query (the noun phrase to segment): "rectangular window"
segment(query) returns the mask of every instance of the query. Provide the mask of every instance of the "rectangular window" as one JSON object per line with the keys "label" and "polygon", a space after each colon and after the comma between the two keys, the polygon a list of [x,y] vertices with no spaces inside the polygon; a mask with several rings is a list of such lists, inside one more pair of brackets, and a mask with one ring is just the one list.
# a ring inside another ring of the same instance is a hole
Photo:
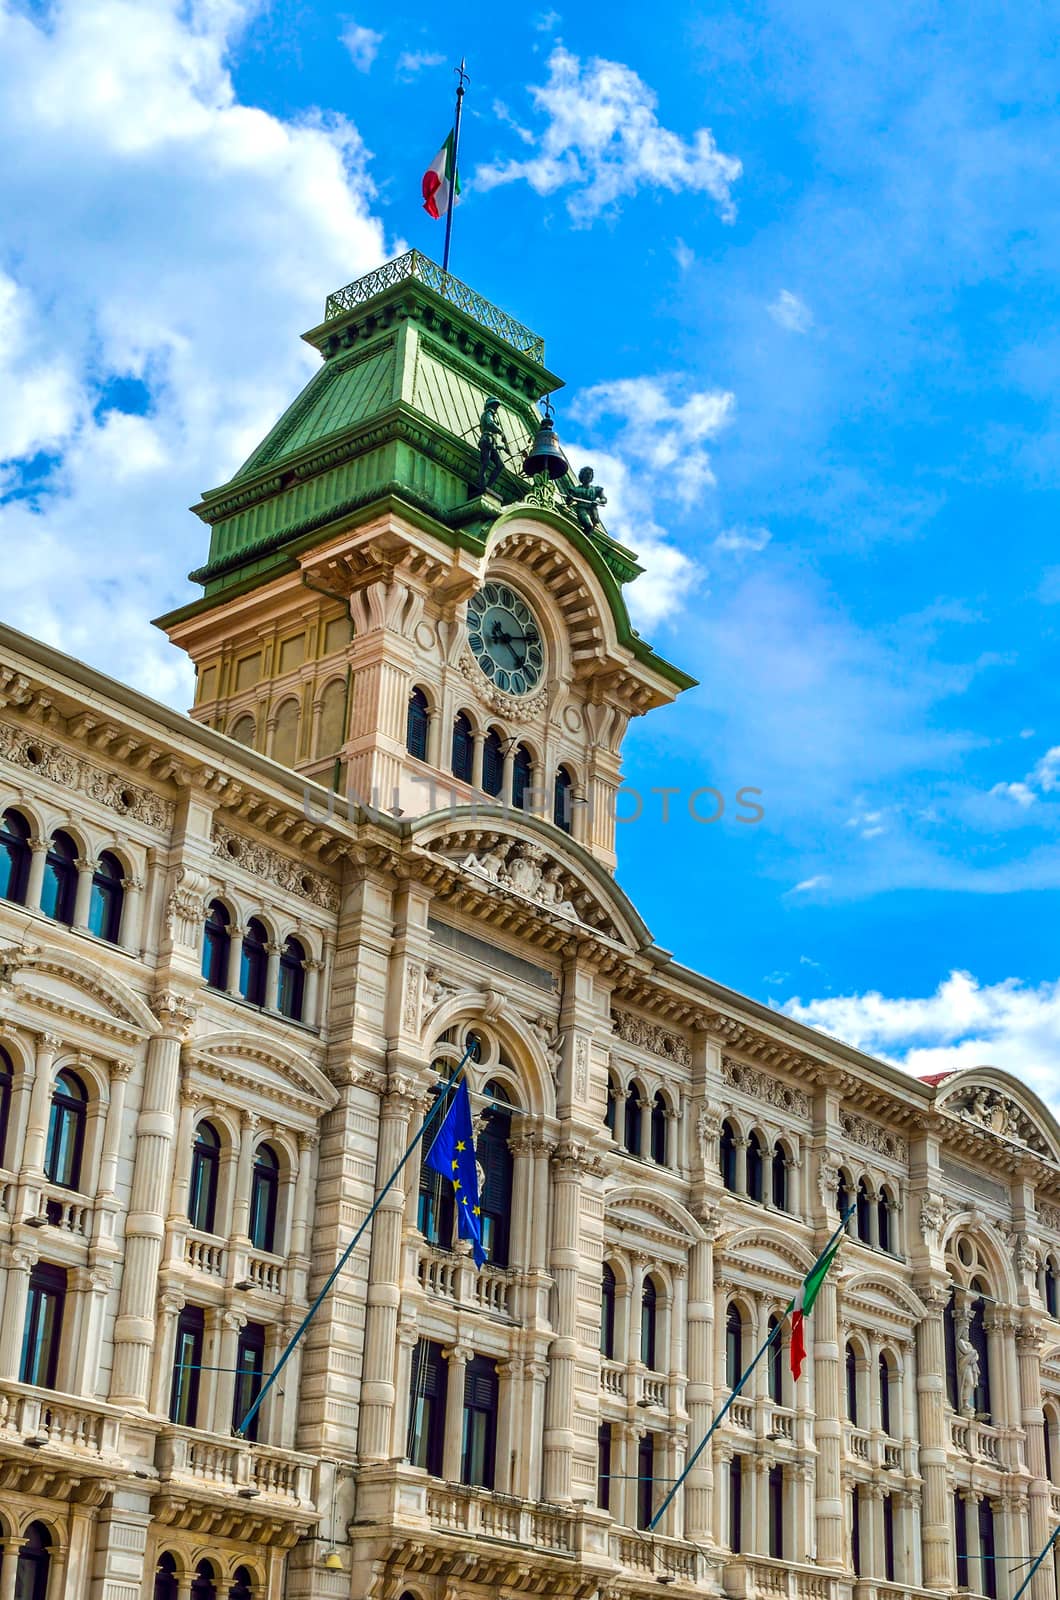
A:
{"label": "rectangular window", "polygon": [[735,1553],[742,1551],[742,1499],[743,1457],[735,1454],[730,1460],[728,1477],[729,1493],[728,1517],[729,1527],[729,1549]]}
{"label": "rectangular window", "polygon": [[204,1331],[204,1313],[200,1307],[186,1306],[179,1315],[175,1344],[170,1406],[170,1420],[182,1426],[193,1427],[197,1426],[197,1414]]}
{"label": "rectangular window", "polygon": [[413,1356],[410,1385],[409,1422],[407,1444],[407,1455],[409,1462],[435,1476],[442,1476],[446,1398],[448,1368],[439,1342],[420,1339]]}
{"label": "rectangular window", "polygon": [[996,1600],[998,1590],[995,1551],[993,1510],[989,1500],[984,1496],[978,1500],[978,1525],[980,1564],[982,1575],[980,1582],[981,1592],[992,1600]]}
{"label": "rectangular window", "polygon": [[769,1470],[768,1487],[769,1513],[769,1556],[779,1560],[784,1558],[784,1478],[783,1467],[774,1466]]}
{"label": "rectangular window", "polygon": [[468,1364],[465,1371],[461,1479],[464,1484],[489,1488],[494,1488],[498,1383],[495,1363],[487,1358],[476,1356]]}
{"label": "rectangular window", "polygon": [[612,1448],[612,1428],[610,1423],[603,1423],[598,1430],[598,1482],[597,1505],[603,1509],[610,1509],[610,1487]]}
{"label": "rectangular window", "polygon": [[39,1264],[31,1270],[20,1369],[20,1381],[49,1389],[54,1389],[60,1347],[67,1278],[65,1269],[45,1264]]}
{"label": "rectangular window", "polygon": [[655,1448],[655,1435],[648,1433],[641,1438],[638,1448],[637,1525],[639,1529],[647,1529],[653,1517]]}
{"label": "rectangular window", "polygon": [[[241,1331],[237,1347],[236,1372],[232,1422],[233,1428],[237,1429],[261,1391],[263,1378],[266,1330],[263,1325],[248,1323]],[[255,1441],[259,1438],[260,1409],[255,1414],[245,1435],[248,1440]]]}
{"label": "rectangular window", "polygon": [[889,1493],[882,1499],[884,1555],[884,1574],[887,1581],[892,1583],[895,1579],[895,1535],[893,1499]]}
{"label": "rectangular window", "polygon": [[969,1576],[966,1505],[962,1492],[958,1490],[954,1492],[953,1500],[956,1571],[957,1588],[967,1588]]}

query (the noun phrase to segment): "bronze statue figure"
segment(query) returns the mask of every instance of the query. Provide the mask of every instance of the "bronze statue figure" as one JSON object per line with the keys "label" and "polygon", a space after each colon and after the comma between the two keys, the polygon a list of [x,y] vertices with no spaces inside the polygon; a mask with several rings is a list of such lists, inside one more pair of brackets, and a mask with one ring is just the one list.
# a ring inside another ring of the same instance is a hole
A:
{"label": "bronze statue figure", "polygon": [[606,504],[606,497],[602,487],[593,483],[593,468],[585,465],[579,472],[577,486],[565,490],[565,497],[583,531],[590,534],[601,527],[599,507]]}
{"label": "bronze statue figure", "polygon": [[478,489],[479,494],[491,488],[499,476],[505,464],[501,452],[501,448],[508,449],[508,443],[498,416],[500,400],[491,397],[486,400],[480,421],[480,436],[479,440],[480,464]]}

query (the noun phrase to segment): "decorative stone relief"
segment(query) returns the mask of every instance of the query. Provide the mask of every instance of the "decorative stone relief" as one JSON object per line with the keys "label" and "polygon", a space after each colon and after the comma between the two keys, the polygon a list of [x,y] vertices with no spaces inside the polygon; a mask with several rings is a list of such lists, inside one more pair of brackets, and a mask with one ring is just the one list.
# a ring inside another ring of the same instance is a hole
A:
{"label": "decorative stone relief", "polygon": [[[559,1025],[542,1012],[537,1016],[524,1018],[527,1027],[540,1045],[548,1063],[553,1080],[558,1086],[562,1060],[563,1047],[566,1035],[559,1031]],[[579,1039],[578,1044],[584,1047],[585,1039]]]}
{"label": "decorative stone relief", "polygon": [[174,886],[167,900],[165,911],[165,933],[175,944],[196,949],[206,909],[206,893],[209,886],[209,878],[182,864],[177,871]]}
{"label": "decorative stone relief", "polygon": [[882,1126],[848,1112],[840,1112],[840,1125],[843,1135],[856,1144],[892,1159],[905,1162],[907,1156],[907,1149],[905,1140]]}
{"label": "decorative stone relief", "polygon": [[957,1114],[998,1136],[1026,1144],[1041,1154],[1049,1154],[1048,1148],[1038,1129],[1016,1103],[995,1089],[980,1087],[961,1091],[946,1102],[944,1109]]}
{"label": "decorative stone relief", "polygon": [[833,1207],[836,1203],[840,1169],[840,1158],[836,1153],[826,1148],[819,1152],[817,1177],[820,1202],[823,1207]]}
{"label": "decorative stone relief", "polygon": [[169,832],[173,825],[174,809],[172,803],[71,753],[42,741],[30,733],[9,725],[0,726],[0,755],[29,771],[36,773],[68,789],[75,789],[119,813],[154,828]]}
{"label": "decorative stone relief", "polygon": [[254,875],[273,883],[278,887],[296,895],[325,910],[334,911],[338,909],[339,895],[337,886],[304,868],[301,863],[261,843],[242,837],[220,822],[215,822],[213,831],[214,855],[236,863]]}
{"label": "decorative stone relief", "polygon": [[550,862],[544,848],[534,843],[497,839],[480,854],[470,853],[460,862],[461,867],[487,879],[499,887],[509,889],[559,915],[578,920],[577,910],[569,897],[566,876],[556,862]]}
{"label": "decorative stone relief", "polygon": [[717,1141],[723,1114],[722,1108],[705,1100],[699,1108],[696,1125],[696,1136],[701,1164],[704,1170],[717,1167]]}
{"label": "decorative stone relief", "polygon": [[1042,1228],[1055,1233],[1060,1232],[1060,1210],[1040,1205],[1038,1209],[1038,1217]]}
{"label": "decorative stone relief", "polygon": [[920,1231],[926,1244],[930,1246],[938,1246],[942,1230],[953,1211],[952,1205],[943,1197],[929,1193],[922,1196],[919,1220]]}
{"label": "decorative stone relief", "polygon": [[691,1053],[686,1040],[655,1023],[633,1013],[615,1010],[611,1013],[614,1030],[620,1039],[670,1061],[687,1066],[691,1064]]}
{"label": "decorative stone relief", "polygon": [[810,1103],[804,1092],[731,1057],[723,1055],[721,1064],[722,1078],[730,1086],[744,1093],[763,1100],[780,1110],[804,1117],[809,1117]]}
{"label": "decorative stone relief", "polygon": [[478,699],[507,720],[518,723],[527,723],[546,711],[548,700],[548,689],[546,685],[533,695],[517,697],[507,694],[490,683],[470,652],[465,649],[459,657],[458,667]]}
{"label": "decorative stone relief", "polygon": [[588,1096],[588,1067],[589,1045],[586,1036],[579,1036],[575,1042],[574,1098],[580,1103],[584,1103]]}
{"label": "decorative stone relief", "polygon": [[457,985],[442,977],[437,966],[426,966],[423,977],[422,1004],[422,1020],[424,1020],[438,1008],[447,996],[457,992]]}
{"label": "decorative stone relief", "polygon": [[420,964],[413,962],[408,965],[406,970],[403,1015],[402,1020],[405,1031],[412,1032],[418,1031],[421,1016],[424,970]]}

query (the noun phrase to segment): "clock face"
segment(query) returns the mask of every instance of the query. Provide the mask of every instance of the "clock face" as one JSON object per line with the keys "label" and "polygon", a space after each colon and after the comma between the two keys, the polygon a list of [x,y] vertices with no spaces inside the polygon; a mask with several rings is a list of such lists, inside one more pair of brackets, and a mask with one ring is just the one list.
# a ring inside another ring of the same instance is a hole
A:
{"label": "clock face", "polygon": [[544,669],[544,648],[540,629],[530,608],[513,589],[502,583],[489,582],[468,602],[468,642],[481,670],[498,689],[514,695],[526,694],[540,683]]}

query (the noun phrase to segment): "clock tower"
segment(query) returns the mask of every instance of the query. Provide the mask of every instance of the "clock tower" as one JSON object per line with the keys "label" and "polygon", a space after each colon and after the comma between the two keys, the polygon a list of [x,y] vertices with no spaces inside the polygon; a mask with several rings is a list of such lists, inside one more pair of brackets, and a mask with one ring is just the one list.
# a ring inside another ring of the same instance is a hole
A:
{"label": "clock tower", "polygon": [[561,385],[545,365],[543,340],[414,250],[327,298],[324,321],[304,336],[322,355],[321,368],[229,483],[206,494],[195,510],[211,529],[210,558],[192,575],[204,595],[158,621],[196,663],[194,717],[367,807],[412,819],[468,805],[527,813],[568,833],[607,869],[614,867],[614,816],[622,742],[629,718],[669,702],[694,681],[658,656],[631,627],[623,590],[641,571],[632,554],[606,534],[587,486],[578,491],[557,447],[548,472],[526,477],[523,466],[543,420],[537,404]]}

